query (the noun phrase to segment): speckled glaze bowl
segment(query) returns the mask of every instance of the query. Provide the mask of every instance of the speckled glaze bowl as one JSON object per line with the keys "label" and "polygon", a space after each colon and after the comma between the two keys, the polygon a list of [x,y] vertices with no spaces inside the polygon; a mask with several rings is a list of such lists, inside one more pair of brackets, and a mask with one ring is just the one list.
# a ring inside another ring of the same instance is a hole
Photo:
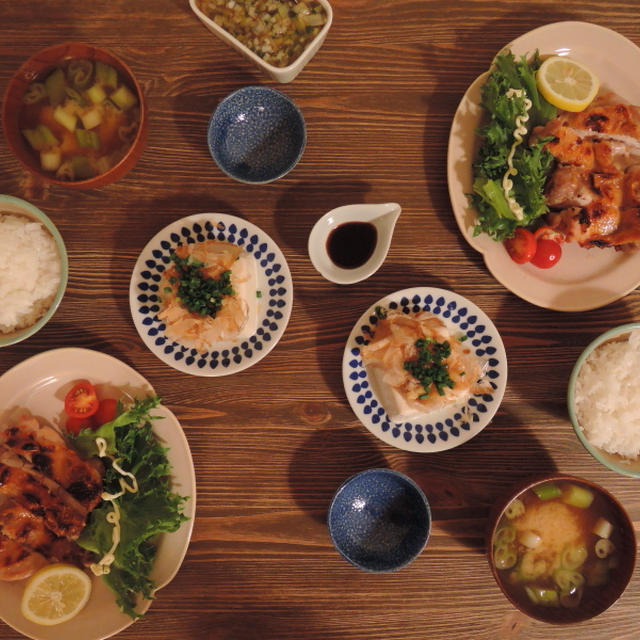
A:
{"label": "speckled glaze bowl", "polygon": [[412,480],[399,472],[384,468],[365,470],[347,479],[336,492],[330,505],[328,516],[328,526],[332,541],[339,553],[354,566],[369,572],[392,572],[407,566],[420,554],[426,545],[431,530],[431,514],[428,501],[420,487]]}
{"label": "speckled glaze bowl", "polygon": [[225,174],[241,182],[253,184],[265,184],[282,177],[291,171],[300,160],[306,144],[306,126],[302,114],[295,104],[284,94],[271,88],[259,86],[248,86],[235,91],[222,100],[211,117],[208,129],[208,143],[210,152],[217,165]]}
{"label": "speckled glaze bowl", "polygon": [[64,241],[59,231],[49,217],[42,211],[30,203],[19,198],[7,195],[0,195],[0,214],[10,214],[20,216],[41,223],[51,235],[55,242],[60,262],[60,281],[54,298],[48,309],[35,323],[24,328],[18,329],[9,333],[0,333],[0,348],[15,344],[32,336],[45,326],[55,313],[65,293],[68,280],[68,257]]}
{"label": "speckled glaze bowl", "polygon": [[630,332],[640,330],[640,322],[634,322],[615,327],[605,332],[593,340],[584,350],[576,362],[571,373],[567,391],[567,405],[570,419],[577,437],[588,452],[599,462],[614,472],[631,477],[640,478],[640,458],[630,459],[618,454],[608,452],[595,445],[589,440],[578,419],[576,403],[576,385],[580,371],[586,361],[593,352],[603,345],[610,342],[627,342]]}

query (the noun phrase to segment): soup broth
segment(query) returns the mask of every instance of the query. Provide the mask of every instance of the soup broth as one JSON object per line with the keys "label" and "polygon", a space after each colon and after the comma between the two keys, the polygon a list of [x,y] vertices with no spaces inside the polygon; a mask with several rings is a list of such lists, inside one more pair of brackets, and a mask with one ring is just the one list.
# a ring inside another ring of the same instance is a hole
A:
{"label": "soup broth", "polygon": [[136,92],[129,87],[115,68],[98,60],[70,59],[45,72],[27,87],[19,117],[19,127],[37,163],[44,172],[60,180],[85,180],[107,172],[125,156],[137,134],[140,122],[140,110]]}
{"label": "soup broth", "polygon": [[528,490],[510,503],[501,518],[492,541],[493,559],[504,588],[513,600],[521,603],[527,608],[545,608],[547,616],[561,619],[574,617],[577,608],[598,609],[602,610],[608,606],[608,586],[613,582],[628,544],[622,533],[619,514],[599,493],[589,486],[567,481],[555,481],[538,485]]}

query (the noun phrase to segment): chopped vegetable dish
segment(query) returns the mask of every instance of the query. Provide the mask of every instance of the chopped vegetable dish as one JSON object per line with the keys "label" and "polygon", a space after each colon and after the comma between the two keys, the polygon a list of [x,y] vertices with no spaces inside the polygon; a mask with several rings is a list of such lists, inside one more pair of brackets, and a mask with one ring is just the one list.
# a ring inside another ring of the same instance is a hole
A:
{"label": "chopped vegetable dish", "polygon": [[300,2],[293,0],[199,0],[198,5],[202,12],[266,62],[277,67],[285,67],[295,61],[323,27],[327,19],[325,8],[319,3],[314,1]]}

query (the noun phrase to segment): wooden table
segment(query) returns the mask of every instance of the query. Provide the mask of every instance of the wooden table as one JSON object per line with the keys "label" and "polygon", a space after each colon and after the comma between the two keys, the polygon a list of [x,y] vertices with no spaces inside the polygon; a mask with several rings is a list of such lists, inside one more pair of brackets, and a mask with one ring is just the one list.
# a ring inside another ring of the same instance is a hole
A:
{"label": "wooden table", "polygon": [[[333,0],[334,24],[321,50],[293,84],[276,86],[298,103],[308,123],[308,144],[301,162],[287,177],[267,186],[244,186],[223,175],[211,160],[205,140],[209,116],[222,97],[245,84],[276,85],[210,33],[196,19],[185,0],[109,0],[50,2],[23,0],[1,5],[0,88],[3,92],[13,71],[36,50],[69,39],[110,48],[132,66],[149,100],[150,132],[147,147],[137,166],[118,183],[92,191],[78,192],[39,184],[27,175],[0,140],[0,192],[32,201],[52,218],[64,237],[70,258],[69,287],[53,320],[33,338],[0,351],[0,373],[34,354],[60,346],[86,347],[108,353],[131,365],[150,381],[178,417],[189,440],[196,467],[198,509],[190,550],[176,579],[159,594],[146,619],[123,632],[121,638],[153,640],[390,640],[528,638],[636,638],[640,575],[637,571],[622,599],[598,618],[569,628],[547,626],[520,616],[496,587],[485,558],[484,533],[490,506],[502,489],[533,473],[559,471],[598,481],[621,500],[639,529],[640,505],[636,481],[607,471],[580,446],[568,420],[564,396],[571,367],[584,346],[607,328],[640,318],[640,292],[589,313],[562,313],[535,307],[501,287],[459,233],[449,204],[445,166],[447,140],[452,117],[463,92],[505,43],[538,25],[566,19],[594,21],[640,43],[640,23],[635,0],[576,2],[384,0]],[[344,341],[363,310],[388,292],[419,285],[445,287],[471,299],[494,320],[508,351],[509,381],[504,401],[492,422],[481,434],[457,449],[430,455],[408,453],[382,443],[361,425],[347,403],[340,376]],[[286,255],[294,279],[295,301],[290,324],[279,345],[254,367],[232,376],[211,379],[185,375],[164,364],[144,347],[132,323],[128,300],[129,279],[139,251],[156,232],[178,217],[202,211],[226,212],[246,218],[271,235]],[[411,566],[395,574],[371,575],[351,567],[334,550],[326,528],[326,511],[333,492],[351,473],[380,465],[405,472],[420,484],[431,502],[435,522],[427,548]],[[345,287],[329,284],[312,268],[306,249],[307,234],[320,215],[341,204],[398,201],[403,209],[386,262],[379,272],[361,284]],[[2,640],[21,636],[0,624]]]}

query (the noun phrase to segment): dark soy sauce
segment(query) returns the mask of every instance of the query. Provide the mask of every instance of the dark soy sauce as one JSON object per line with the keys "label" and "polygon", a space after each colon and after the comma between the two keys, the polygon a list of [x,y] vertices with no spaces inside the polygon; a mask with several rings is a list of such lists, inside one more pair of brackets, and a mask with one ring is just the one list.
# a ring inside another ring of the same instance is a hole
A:
{"label": "dark soy sauce", "polygon": [[330,259],[339,267],[346,269],[354,269],[361,266],[369,260],[376,246],[377,240],[377,229],[373,224],[366,222],[348,222],[340,225],[331,231],[327,239],[326,248]]}

